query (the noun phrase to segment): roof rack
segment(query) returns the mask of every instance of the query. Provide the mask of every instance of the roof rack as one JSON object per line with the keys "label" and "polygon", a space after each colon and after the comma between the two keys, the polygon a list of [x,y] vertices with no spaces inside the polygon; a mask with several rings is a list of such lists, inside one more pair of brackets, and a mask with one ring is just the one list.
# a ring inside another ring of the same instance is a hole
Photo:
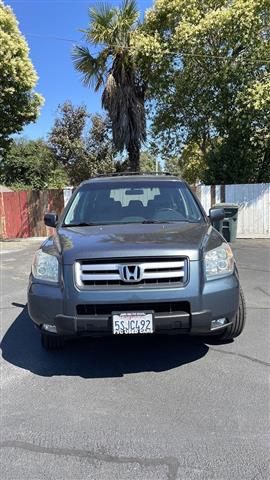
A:
{"label": "roof rack", "polygon": [[168,172],[134,172],[127,171],[123,172],[117,172],[106,174],[99,174],[95,176],[97,177],[108,177],[127,176],[172,176],[172,174]]}

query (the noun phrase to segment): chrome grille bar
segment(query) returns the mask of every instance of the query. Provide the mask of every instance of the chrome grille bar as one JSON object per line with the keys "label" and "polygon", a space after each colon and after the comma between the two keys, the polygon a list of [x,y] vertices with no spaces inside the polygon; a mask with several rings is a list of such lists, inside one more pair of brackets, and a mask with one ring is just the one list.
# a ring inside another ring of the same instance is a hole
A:
{"label": "chrome grille bar", "polygon": [[183,261],[169,261],[167,262],[161,262],[143,263],[142,265],[144,268],[144,270],[153,269],[159,269],[159,270],[163,269],[176,268],[180,268],[184,267],[185,262]]}
{"label": "chrome grille bar", "polygon": [[102,280],[106,281],[115,280],[121,280],[120,275],[118,274],[111,274],[108,273],[104,274],[81,274],[81,276],[80,277],[83,282],[86,281],[95,281]]}
{"label": "chrome grille bar", "polygon": [[[158,261],[156,257],[153,261],[142,259],[131,260],[126,259],[121,263],[110,263],[108,260],[103,263],[91,263],[85,260],[75,262],[75,282],[78,287],[88,287],[102,285],[110,286],[111,285],[138,285],[143,284],[148,285],[162,283],[174,283],[178,282],[184,284],[187,279],[187,259],[172,259]],[[123,276],[123,270],[126,266],[132,268],[139,267],[140,275],[138,281],[127,281]]]}
{"label": "chrome grille bar", "polygon": [[119,267],[119,265],[117,264],[89,264],[84,265],[80,265],[83,267],[83,271],[118,271]]}
{"label": "chrome grille bar", "polygon": [[184,271],[171,271],[167,272],[162,272],[144,273],[143,279],[152,279],[177,278],[184,277]]}

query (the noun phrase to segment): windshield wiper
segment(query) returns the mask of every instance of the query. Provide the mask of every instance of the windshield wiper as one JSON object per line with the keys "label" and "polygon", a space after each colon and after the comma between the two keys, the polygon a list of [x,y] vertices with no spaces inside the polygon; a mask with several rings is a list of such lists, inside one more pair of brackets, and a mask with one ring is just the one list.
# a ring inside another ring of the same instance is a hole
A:
{"label": "windshield wiper", "polygon": [[145,220],[140,223],[145,224],[164,224],[171,223],[171,222],[163,220]]}
{"label": "windshield wiper", "polygon": [[186,219],[182,219],[184,220],[170,220],[172,221],[166,220],[145,220],[142,222],[140,223],[145,224],[166,224],[183,223],[199,223],[197,222]]}
{"label": "windshield wiper", "polygon": [[102,224],[82,222],[81,223],[73,224],[63,224],[62,227],[79,227],[94,226],[98,226]]}

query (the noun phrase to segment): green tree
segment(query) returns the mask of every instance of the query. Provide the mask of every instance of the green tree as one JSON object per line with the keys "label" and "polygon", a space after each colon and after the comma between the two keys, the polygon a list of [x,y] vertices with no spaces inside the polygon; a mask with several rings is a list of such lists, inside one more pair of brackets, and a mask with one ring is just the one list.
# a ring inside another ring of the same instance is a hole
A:
{"label": "green tree", "polygon": [[[150,151],[144,150],[141,152],[140,159],[140,171],[144,173],[150,173],[161,172],[161,166],[160,161],[156,160],[156,156],[151,153]],[[116,172],[121,173],[128,172],[129,170],[129,162],[128,158],[123,158],[125,159],[116,159],[115,162],[115,166]]]}
{"label": "green tree", "polygon": [[255,181],[270,179],[269,151],[270,113],[270,35],[269,31],[270,9],[270,0],[169,0],[157,0],[154,6],[147,14],[143,27],[133,41],[138,57],[138,62],[148,83],[149,95],[153,105],[153,130],[163,143],[164,152],[169,147],[174,156],[180,156],[184,145],[197,145],[201,152],[206,169],[201,172],[202,180],[213,183],[231,183]]}
{"label": "green tree", "polygon": [[27,189],[33,189],[40,190],[50,188],[61,188],[68,184],[67,176],[63,169],[56,160],[51,150],[43,140],[32,140],[20,139],[16,141],[13,141],[1,164],[0,175],[1,182],[16,189],[24,190]]}
{"label": "green tree", "polygon": [[169,173],[180,177],[182,174],[181,170],[180,161],[179,157],[173,156],[168,156],[166,158],[164,167],[165,171]]}
{"label": "green tree", "polygon": [[111,7],[104,4],[89,9],[90,27],[84,31],[86,40],[91,46],[96,47],[102,45],[102,49],[98,55],[94,57],[90,52],[88,47],[77,46],[73,53],[75,67],[82,75],[83,81],[86,86],[92,84],[97,92],[103,85],[102,103],[103,107],[107,111],[112,124],[113,141],[118,151],[122,152],[126,147],[129,157],[130,170],[139,171],[140,150],[142,142],[146,140],[146,131],[145,110],[144,106],[146,85],[142,80],[130,48],[132,35],[138,26],[139,13],[134,0],[123,0],[121,8]]}
{"label": "green tree", "polygon": [[78,158],[70,172],[71,183],[75,185],[90,177],[93,177],[100,174],[109,174],[114,172],[116,168],[114,158],[115,153],[113,144],[110,135],[110,125],[108,119],[104,118],[100,115],[96,114],[91,116],[91,120],[92,124],[90,130],[85,139],[85,147],[83,155]]}
{"label": "green tree", "polygon": [[68,170],[73,167],[74,164],[78,162],[78,159],[84,157],[85,151],[85,142],[84,135],[89,115],[85,105],[81,105],[76,108],[69,100],[58,106],[57,116],[56,118],[48,139],[51,147],[60,164],[61,164]]}
{"label": "green tree", "polygon": [[[49,144],[58,162],[63,165],[68,175],[70,184],[77,185],[82,181],[99,174],[105,174],[110,173],[115,170],[114,159],[114,149],[110,134],[111,128],[108,120],[99,115],[89,115],[85,106],[83,105],[76,107],[69,101],[58,107],[58,115],[49,136]],[[91,122],[90,130],[88,124],[89,118]]]}
{"label": "green tree", "polygon": [[205,163],[204,157],[201,150],[197,144],[193,142],[188,142],[182,150],[181,155],[177,156],[170,156],[166,157],[165,164],[165,171],[182,178],[192,185],[194,185],[202,180],[205,175],[207,167]]}
{"label": "green tree", "polygon": [[189,183],[194,185],[202,180],[206,175],[209,167],[210,166],[206,165],[205,158],[202,151],[198,145],[194,142],[188,142],[185,146],[179,159],[179,163],[181,170],[181,177]]}
{"label": "green tree", "polygon": [[43,101],[42,97],[33,91],[37,81],[37,76],[33,66],[29,57],[29,50],[26,41],[19,30],[17,21],[10,7],[4,5],[2,1],[0,0],[0,155],[3,156],[9,144],[11,135],[21,131],[26,124],[36,120]]}
{"label": "green tree", "polygon": [[156,157],[149,152],[145,150],[141,152],[140,161],[140,169],[142,172],[149,173],[159,172],[161,171],[161,167],[160,163],[156,158]]}

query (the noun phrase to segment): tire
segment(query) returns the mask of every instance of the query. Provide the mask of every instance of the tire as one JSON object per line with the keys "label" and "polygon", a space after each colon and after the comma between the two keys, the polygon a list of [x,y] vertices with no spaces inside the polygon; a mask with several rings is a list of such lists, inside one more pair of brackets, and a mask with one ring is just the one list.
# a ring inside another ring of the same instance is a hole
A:
{"label": "tire", "polygon": [[41,335],[41,340],[42,346],[45,350],[49,351],[53,351],[60,350],[62,349],[64,345],[64,341],[63,337],[56,335],[50,335],[43,333]]}
{"label": "tire", "polygon": [[239,307],[238,312],[236,316],[235,322],[230,326],[225,329],[222,333],[214,337],[219,341],[223,342],[225,341],[229,341],[239,336],[242,332],[244,328],[246,319],[246,304],[244,294],[242,289],[240,286],[240,292]]}

